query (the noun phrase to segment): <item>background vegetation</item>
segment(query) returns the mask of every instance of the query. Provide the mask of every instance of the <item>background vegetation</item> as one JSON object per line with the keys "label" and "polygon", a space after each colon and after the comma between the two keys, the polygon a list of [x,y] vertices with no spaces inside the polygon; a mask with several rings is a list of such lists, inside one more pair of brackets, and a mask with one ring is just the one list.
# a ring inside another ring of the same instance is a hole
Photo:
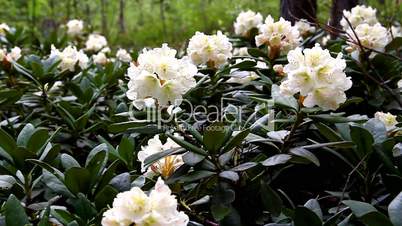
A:
{"label": "background vegetation", "polygon": [[[94,31],[100,31],[107,36],[110,43],[137,50],[147,46],[153,47],[158,46],[162,43],[167,42],[172,46],[179,48],[197,31],[210,33],[218,29],[228,31],[232,30],[233,21],[241,10],[249,9],[260,12],[265,16],[269,14],[279,17],[279,0],[61,0],[0,0],[0,22],[4,22],[14,26],[19,26],[37,30],[45,33],[72,18],[82,18]],[[397,6],[395,0],[367,0],[367,4],[379,9],[379,15],[384,20],[391,19],[401,21],[401,5]],[[331,5],[331,0],[319,0],[318,17],[321,22],[327,21]]]}

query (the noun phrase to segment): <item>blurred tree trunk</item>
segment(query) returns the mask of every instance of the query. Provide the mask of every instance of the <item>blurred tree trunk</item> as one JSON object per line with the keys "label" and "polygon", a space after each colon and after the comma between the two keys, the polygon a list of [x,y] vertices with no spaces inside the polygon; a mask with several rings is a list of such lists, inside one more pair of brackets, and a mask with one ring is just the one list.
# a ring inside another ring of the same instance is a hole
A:
{"label": "blurred tree trunk", "polygon": [[101,2],[101,19],[102,31],[103,35],[107,35],[107,22],[106,5],[106,0],[100,0]]}
{"label": "blurred tree trunk", "polygon": [[36,19],[37,21],[36,14],[36,2],[37,4],[36,0],[32,0],[31,4],[32,2],[31,17],[32,15],[31,20],[31,32],[34,33],[36,26]]}
{"label": "blurred tree trunk", "polygon": [[78,0],[73,0],[73,4],[74,16],[76,19],[79,17],[78,10],[79,9],[78,6]]}
{"label": "blurred tree trunk", "polygon": [[124,0],[120,0],[119,9],[119,28],[121,33],[125,33],[126,32],[125,25],[125,16],[124,12],[125,8],[125,2]]}
{"label": "blurred tree trunk", "polygon": [[141,0],[136,0],[138,6],[137,8],[139,12],[138,25],[142,26],[144,23],[143,11],[142,9],[143,5],[142,7],[143,4]]}
{"label": "blurred tree trunk", "polygon": [[71,15],[71,11],[70,0],[67,0],[66,3],[66,10],[67,10],[66,14],[67,20],[69,20]]}
{"label": "blurred tree trunk", "polygon": [[162,23],[162,29],[165,43],[167,40],[166,41],[167,37],[167,29],[166,25],[165,10],[165,0],[161,0],[159,1],[160,11],[160,16]]}
{"label": "blurred tree trunk", "polygon": [[293,25],[295,21],[296,21],[300,19],[305,19],[309,21],[310,22],[315,23],[316,21],[317,1],[315,0],[281,0],[280,5],[281,17],[282,17],[287,20],[292,22]]}
{"label": "blurred tree trunk", "polygon": [[332,2],[331,17],[329,23],[330,26],[337,29],[331,29],[333,30],[333,31],[331,35],[332,38],[335,38],[338,34],[337,28],[338,29],[341,29],[340,21],[342,18],[343,14],[343,10],[349,10],[358,4],[359,1],[357,0],[333,0]]}
{"label": "blurred tree trunk", "polygon": [[87,22],[89,27],[92,29],[92,18],[90,5],[89,1],[87,1],[85,7],[85,13],[87,20],[86,18],[86,22]]}

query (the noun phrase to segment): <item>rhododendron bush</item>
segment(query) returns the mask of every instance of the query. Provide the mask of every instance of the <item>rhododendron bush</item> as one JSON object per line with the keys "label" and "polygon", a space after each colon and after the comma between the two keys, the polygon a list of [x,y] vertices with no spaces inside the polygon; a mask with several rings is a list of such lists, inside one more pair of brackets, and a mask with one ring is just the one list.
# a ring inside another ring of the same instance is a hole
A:
{"label": "rhododendron bush", "polygon": [[324,25],[301,20],[295,23],[248,10],[240,13],[233,21],[233,33],[218,31],[211,33],[195,32],[184,49],[174,49],[168,43],[136,53],[109,45],[106,37],[90,30],[82,19],[71,20],[53,33],[36,36],[7,24],[0,24],[0,225],[15,226],[33,225],[48,226],[55,225],[78,226],[92,225],[113,226],[224,226],[257,225],[334,226],[339,225],[402,226],[402,35],[399,23],[381,25],[376,9],[361,4],[345,13],[340,23],[343,31],[336,37],[329,38],[331,31]]}

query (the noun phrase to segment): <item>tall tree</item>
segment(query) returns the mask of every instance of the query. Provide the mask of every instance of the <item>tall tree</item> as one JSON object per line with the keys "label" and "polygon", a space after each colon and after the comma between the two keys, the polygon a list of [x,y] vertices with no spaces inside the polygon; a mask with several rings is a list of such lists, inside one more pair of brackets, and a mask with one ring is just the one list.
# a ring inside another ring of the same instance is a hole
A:
{"label": "tall tree", "polygon": [[338,29],[340,29],[341,28],[340,21],[342,18],[343,14],[343,10],[349,10],[358,4],[358,0],[333,0],[332,2],[331,17],[329,23],[329,24],[333,29],[329,28],[331,29],[331,36],[332,38],[336,37],[338,33]]}
{"label": "tall tree", "polygon": [[281,0],[280,4],[281,16],[282,17],[287,20],[292,22],[293,23],[298,20],[301,19],[305,19],[311,22],[316,22],[317,1],[315,0]]}
{"label": "tall tree", "polygon": [[125,25],[125,12],[124,14],[125,6],[125,0],[120,0],[119,9],[119,28],[121,33],[125,33],[126,32]]}
{"label": "tall tree", "polygon": [[105,35],[107,35],[107,19],[106,4],[107,4],[106,0],[100,0],[101,4],[101,17],[102,33]]}
{"label": "tall tree", "polygon": [[160,11],[160,16],[162,23],[162,28],[164,39],[164,41],[168,41],[166,40],[167,38],[167,29],[165,13],[165,0],[161,0],[159,1]]}

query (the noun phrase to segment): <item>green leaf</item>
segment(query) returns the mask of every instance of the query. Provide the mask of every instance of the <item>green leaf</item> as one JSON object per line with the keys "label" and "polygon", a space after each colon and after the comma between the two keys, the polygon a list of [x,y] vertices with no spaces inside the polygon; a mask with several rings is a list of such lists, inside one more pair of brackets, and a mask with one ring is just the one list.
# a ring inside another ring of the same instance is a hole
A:
{"label": "green leaf", "polygon": [[304,207],[297,207],[295,211],[294,224],[296,226],[321,226],[322,224],[321,220],[320,219],[315,212],[314,212],[308,208]]}
{"label": "green leaf", "polygon": [[374,139],[374,142],[380,144],[378,143],[383,143],[387,138],[387,130],[384,123],[379,120],[374,118],[369,120],[364,124],[364,128],[369,131],[372,135]]}
{"label": "green leaf", "polygon": [[125,132],[130,129],[135,128],[146,126],[150,124],[150,123],[151,122],[143,120],[145,121],[134,121],[124,122],[112,124],[108,127],[108,131],[112,133],[118,133]]}
{"label": "green leaf", "polygon": [[320,162],[319,161],[315,155],[309,151],[303,148],[299,147],[298,148],[294,148],[290,150],[290,153],[296,156],[298,156],[308,160],[317,166],[320,166]]}
{"label": "green leaf", "polygon": [[266,210],[267,210],[275,216],[279,216],[280,212],[281,214],[282,206],[282,201],[278,194],[266,183],[262,181],[261,180],[260,193],[262,202]]}
{"label": "green leaf", "polygon": [[394,226],[402,226],[402,192],[400,192],[393,200],[389,205],[388,208],[388,212],[390,219]]}
{"label": "green leaf", "polygon": [[240,171],[244,171],[254,167],[258,165],[257,163],[253,162],[246,162],[232,168],[231,171],[240,172]]}
{"label": "green leaf", "polygon": [[211,206],[211,212],[215,220],[219,221],[225,219],[223,218],[229,214],[230,214],[231,208],[225,205],[220,204],[216,204]]}
{"label": "green leaf", "polygon": [[[388,51],[395,50],[401,47],[402,45],[402,37],[395,37],[391,42],[387,44],[385,48],[387,52]],[[395,35],[394,33],[393,35]]]}
{"label": "green leaf", "polygon": [[68,169],[65,173],[65,184],[68,189],[74,194],[78,194],[80,192],[86,194],[90,187],[90,181],[92,176],[88,170],[84,168],[73,167],[73,168]]}
{"label": "green leaf", "polygon": [[250,129],[246,129],[238,133],[230,139],[227,143],[223,148],[223,152],[225,152],[229,151],[234,148],[240,145],[250,132]]}
{"label": "green leaf", "polygon": [[182,147],[189,151],[205,156],[209,155],[202,149],[186,141],[171,134],[166,134],[166,135]]}
{"label": "green leaf", "polygon": [[205,156],[197,154],[193,152],[188,152],[183,155],[183,160],[187,165],[192,166],[196,165],[197,164],[205,159]]}
{"label": "green leaf", "polygon": [[328,126],[320,122],[316,122],[315,125],[322,135],[330,141],[333,142],[340,141],[344,140],[341,137],[341,136]]}
{"label": "green leaf", "polygon": [[320,219],[322,222],[323,216],[323,214],[320,206],[318,201],[316,200],[318,199],[311,199],[309,200],[303,205],[307,208],[314,212]]}
{"label": "green leaf", "polygon": [[18,199],[12,194],[11,194],[8,199],[4,206],[4,211],[5,221],[7,226],[21,226],[30,225],[29,219],[23,207]]}
{"label": "green leaf", "polygon": [[126,165],[131,166],[133,161],[135,148],[133,142],[131,142],[131,140],[125,137],[123,137],[117,149],[117,151],[119,154],[120,158],[124,161]]}
{"label": "green leaf", "polygon": [[109,185],[106,185],[101,191],[96,194],[95,199],[95,204],[98,210],[100,210],[108,206],[109,205],[111,205],[118,192],[116,189]]}
{"label": "green leaf", "polygon": [[2,129],[0,127],[0,148],[1,148],[9,154],[13,157],[16,155],[14,153],[16,148],[16,144],[13,138],[6,132]]}
{"label": "green leaf", "polygon": [[217,153],[220,148],[221,148],[225,141],[225,137],[227,130],[225,125],[221,122],[217,122],[213,123],[207,127],[206,127],[203,138],[203,142],[205,146],[205,147],[210,153],[215,154]]}
{"label": "green leaf", "polygon": [[50,206],[46,206],[48,207],[45,210],[45,211],[41,217],[41,219],[39,223],[38,222],[38,226],[52,226],[52,225],[49,221],[50,210]]}
{"label": "green leaf", "polygon": [[198,181],[205,178],[210,177],[216,174],[215,172],[207,171],[193,171],[185,175],[180,177],[179,180],[184,183],[196,181]]}
{"label": "green leaf", "polygon": [[248,48],[247,51],[251,56],[256,57],[267,57],[267,54],[261,50],[257,48]]}
{"label": "green leaf", "polygon": [[349,207],[352,210],[353,214],[367,225],[370,226],[376,226],[380,225],[383,226],[392,226],[392,224],[385,215],[377,211],[377,209],[370,204],[358,201],[350,200],[346,200],[342,202]]}
{"label": "green leaf", "polygon": [[146,158],[144,162],[145,167],[147,167],[154,163],[155,162],[159,160],[168,156],[173,155],[181,154],[185,152],[185,150],[181,148],[173,148],[171,149],[162,151],[154,154]]}
{"label": "green leaf", "polygon": [[64,169],[68,170],[69,169],[73,167],[81,167],[79,163],[71,156],[67,154],[63,153],[60,158],[61,159],[61,163]]}
{"label": "green leaf", "polygon": [[13,186],[16,182],[15,178],[13,176],[7,175],[0,175],[0,190],[7,190],[13,187]]}
{"label": "green leaf", "polygon": [[272,156],[262,162],[262,165],[267,166],[273,166],[286,163],[287,162],[291,159],[292,156],[287,154],[278,154],[273,156]]}
{"label": "green leaf", "polygon": [[17,145],[20,146],[27,147],[28,142],[35,131],[35,127],[31,124],[29,123],[27,124],[26,124],[19,134],[17,140]]}
{"label": "green leaf", "polygon": [[219,176],[219,177],[224,178],[230,180],[234,182],[237,182],[239,180],[239,176],[236,172],[232,171],[224,171],[220,173]]}
{"label": "green leaf", "polygon": [[371,153],[373,150],[372,144],[373,146],[374,141],[373,137],[369,131],[359,126],[352,126],[351,124],[350,129],[350,133],[352,141],[357,145],[357,153],[360,158],[361,158],[367,154]]}
{"label": "green leaf", "polygon": [[245,60],[240,62],[240,63],[235,64],[229,68],[249,69],[253,67],[256,66],[257,62],[250,60],[245,59]]}
{"label": "green leaf", "polygon": [[272,89],[271,94],[274,101],[274,104],[277,105],[287,108],[294,109],[292,110],[297,110],[299,107],[299,105],[296,99],[292,96],[285,96],[281,94],[280,95],[280,90],[278,85],[272,85]]}
{"label": "green leaf", "polygon": [[43,128],[39,128],[37,129],[36,129],[30,138],[27,144],[27,149],[35,153],[39,153],[39,151],[41,151],[42,146],[45,144],[49,136],[48,131],[48,130]]}

